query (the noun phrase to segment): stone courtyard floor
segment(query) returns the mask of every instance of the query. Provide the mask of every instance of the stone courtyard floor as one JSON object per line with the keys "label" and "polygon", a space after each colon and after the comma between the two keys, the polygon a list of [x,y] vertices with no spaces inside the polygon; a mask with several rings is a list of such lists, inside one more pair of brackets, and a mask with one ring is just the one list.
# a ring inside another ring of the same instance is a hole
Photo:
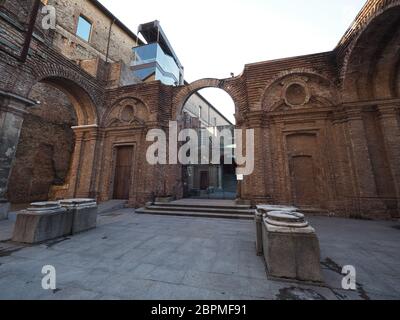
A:
{"label": "stone courtyard floor", "polygon": [[[400,299],[400,223],[347,220],[312,216],[309,220],[316,229],[321,243],[321,259],[326,286],[322,287],[268,280],[262,258],[255,255],[254,226],[252,221],[142,215],[135,214],[132,209],[123,209],[99,217],[98,228],[88,232],[37,246],[23,247],[6,241],[0,242],[0,299],[190,299],[380,299]],[[346,291],[341,289],[342,276],[339,271],[344,264],[356,266],[358,291]],[[57,273],[57,290],[45,291],[41,287],[43,265],[54,265]],[[0,234],[10,234],[10,222],[0,222]]]}

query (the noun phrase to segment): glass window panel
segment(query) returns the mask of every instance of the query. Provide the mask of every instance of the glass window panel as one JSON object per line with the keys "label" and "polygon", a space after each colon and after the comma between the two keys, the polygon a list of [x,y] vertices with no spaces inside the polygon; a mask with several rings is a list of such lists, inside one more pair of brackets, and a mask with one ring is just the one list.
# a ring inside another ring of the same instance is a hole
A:
{"label": "glass window panel", "polygon": [[89,41],[91,32],[92,25],[88,20],[81,16],[80,16],[78,21],[78,25],[76,35],[86,41]]}
{"label": "glass window panel", "polygon": [[149,76],[153,73],[155,72],[155,68],[153,66],[152,68],[148,68],[136,70],[134,71],[134,75],[142,80],[143,80]]}

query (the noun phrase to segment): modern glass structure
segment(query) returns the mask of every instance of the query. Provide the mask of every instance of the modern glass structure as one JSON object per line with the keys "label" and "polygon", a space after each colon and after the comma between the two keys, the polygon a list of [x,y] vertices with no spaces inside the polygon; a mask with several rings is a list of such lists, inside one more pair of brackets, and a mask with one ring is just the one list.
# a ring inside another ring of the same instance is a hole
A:
{"label": "modern glass structure", "polygon": [[145,39],[147,44],[133,48],[134,55],[134,59],[131,66],[135,76],[143,81],[151,77],[167,85],[180,85],[184,84],[184,69],[172,48],[160,25],[159,21],[152,22],[140,25],[138,32],[142,34]]}

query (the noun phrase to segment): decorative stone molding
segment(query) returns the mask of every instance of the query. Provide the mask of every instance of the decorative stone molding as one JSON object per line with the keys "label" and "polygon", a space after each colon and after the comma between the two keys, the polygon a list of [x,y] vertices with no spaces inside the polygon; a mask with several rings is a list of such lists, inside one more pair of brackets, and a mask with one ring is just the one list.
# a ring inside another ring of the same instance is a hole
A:
{"label": "decorative stone molding", "polygon": [[280,73],[270,80],[266,85],[260,100],[261,109],[269,112],[278,111],[284,111],[315,107],[324,107],[337,105],[338,101],[338,95],[336,86],[326,77],[311,69],[303,68],[298,68],[285,71]]}
{"label": "decorative stone molding", "polygon": [[288,105],[294,108],[302,107],[310,101],[311,96],[309,88],[307,87],[307,83],[304,82],[300,80],[294,80],[284,85],[283,92],[284,99],[287,105]]}
{"label": "decorative stone molding", "polygon": [[135,97],[125,97],[117,101],[111,108],[109,112],[104,116],[104,121],[103,123],[104,127],[134,126],[138,126],[141,127],[146,126],[146,122],[150,119],[149,110],[145,103],[139,99]]}

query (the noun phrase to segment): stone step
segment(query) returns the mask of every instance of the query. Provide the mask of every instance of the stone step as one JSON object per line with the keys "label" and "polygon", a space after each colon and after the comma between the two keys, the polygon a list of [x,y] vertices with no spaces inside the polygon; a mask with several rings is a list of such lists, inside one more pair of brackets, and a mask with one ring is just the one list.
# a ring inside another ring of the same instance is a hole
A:
{"label": "stone step", "polygon": [[223,207],[209,206],[200,206],[198,207],[188,206],[168,205],[170,206],[162,205],[152,205],[145,208],[150,210],[165,211],[173,211],[196,212],[218,213],[229,214],[236,214],[249,215],[254,217],[254,210],[248,209],[243,209],[235,207],[227,208]]}
{"label": "stone step", "polygon": [[112,212],[121,209],[123,209],[127,203],[127,201],[125,200],[110,200],[99,204],[98,207],[98,213],[99,215]]}
{"label": "stone step", "polygon": [[232,205],[206,204],[207,201],[203,200],[201,202],[181,203],[174,202],[166,203],[156,202],[152,205],[156,206],[171,207],[189,208],[193,208],[193,207],[206,209],[208,208],[229,209],[252,210],[250,205]]}
{"label": "stone step", "polygon": [[141,214],[163,215],[172,216],[178,216],[195,217],[216,218],[231,219],[252,220],[254,219],[253,215],[248,214],[232,213],[224,213],[220,212],[218,213],[214,212],[200,211],[202,212],[186,211],[162,210],[156,210],[152,208],[140,208],[135,211],[136,213]]}

